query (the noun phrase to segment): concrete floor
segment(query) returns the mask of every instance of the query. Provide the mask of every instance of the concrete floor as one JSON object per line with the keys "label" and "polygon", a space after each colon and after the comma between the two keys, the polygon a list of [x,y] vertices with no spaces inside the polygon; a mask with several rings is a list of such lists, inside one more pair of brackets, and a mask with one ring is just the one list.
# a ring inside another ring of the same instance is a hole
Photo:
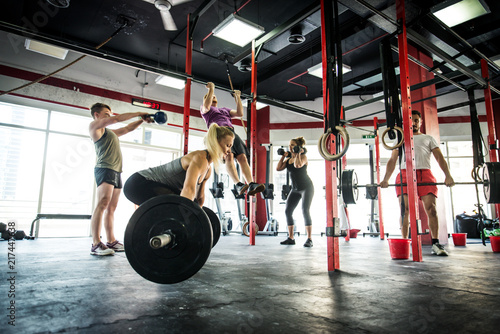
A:
{"label": "concrete floor", "polygon": [[[16,242],[15,298],[6,298],[8,289],[7,242],[1,242],[2,289],[0,333],[34,333],[55,332],[88,333],[247,333],[368,333],[495,333],[500,327],[500,253],[492,253],[491,245],[469,244],[465,247],[447,246],[450,257],[431,256],[429,247],[424,245],[424,262],[418,263],[407,260],[391,260],[387,242],[369,236],[353,239],[348,243],[340,240],[341,271],[328,274],[326,262],[326,237],[314,236],[314,248],[302,248],[305,237],[301,235],[296,246],[283,246],[279,244],[285,236],[257,236],[255,246],[248,246],[248,237],[233,234],[221,237],[204,267],[189,280],[173,285],[160,285],[147,281],[133,271],[123,252],[111,257],[96,257],[89,255],[91,238],[25,240]],[[14,299],[16,308],[15,327],[8,325],[9,303]]]}

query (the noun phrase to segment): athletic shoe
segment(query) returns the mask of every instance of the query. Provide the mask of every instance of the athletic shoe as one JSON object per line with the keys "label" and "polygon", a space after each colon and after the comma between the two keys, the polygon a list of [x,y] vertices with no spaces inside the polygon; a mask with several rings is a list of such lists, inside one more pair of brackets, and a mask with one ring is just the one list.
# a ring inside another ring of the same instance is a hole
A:
{"label": "athletic shoe", "polygon": [[311,239],[308,238],[304,244],[304,247],[313,247],[313,243]]}
{"label": "athletic shoe", "polygon": [[109,248],[101,242],[100,242],[96,245],[91,247],[91,255],[96,255],[101,256],[112,255],[116,252],[115,251]]}
{"label": "athletic shoe", "polygon": [[285,245],[295,245],[295,240],[290,238],[287,238],[286,240],[280,243],[280,244]]}
{"label": "athletic shoe", "polygon": [[431,254],[439,256],[448,256],[448,254],[446,250],[445,251],[444,246],[438,243],[436,243],[432,245],[432,249]]}
{"label": "athletic shoe", "polygon": [[247,190],[249,187],[250,186],[241,182],[238,182],[238,183],[234,185],[234,187],[236,191],[239,195],[243,195]]}
{"label": "athletic shoe", "polygon": [[248,195],[251,196],[261,192],[265,190],[265,185],[263,184],[259,184],[252,182],[249,185]]}
{"label": "athletic shoe", "polygon": [[115,242],[109,243],[110,242],[106,243],[106,245],[107,247],[115,251],[116,252],[121,252],[125,251],[124,246],[122,243],[117,240],[113,241]]}

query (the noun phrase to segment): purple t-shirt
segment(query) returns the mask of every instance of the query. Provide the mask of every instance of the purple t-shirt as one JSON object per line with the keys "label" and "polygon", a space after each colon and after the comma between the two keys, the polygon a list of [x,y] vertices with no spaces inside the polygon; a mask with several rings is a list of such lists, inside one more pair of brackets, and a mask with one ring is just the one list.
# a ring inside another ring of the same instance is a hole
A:
{"label": "purple t-shirt", "polygon": [[203,113],[203,106],[201,106],[201,114],[207,125],[207,129],[213,122],[220,126],[233,127],[231,119],[230,108],[223,107],[221,108],[211,106],[208,112]]}

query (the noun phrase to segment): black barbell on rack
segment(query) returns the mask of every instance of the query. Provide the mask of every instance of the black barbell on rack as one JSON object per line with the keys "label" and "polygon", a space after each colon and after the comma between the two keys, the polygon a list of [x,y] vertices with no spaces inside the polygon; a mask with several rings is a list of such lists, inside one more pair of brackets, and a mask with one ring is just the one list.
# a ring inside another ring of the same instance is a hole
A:
{"label": "black barbell on rack", "polygon": [[201,208],[198,204],[184,197],[176,195],[161,195],[148,200],[137,209],[131,217],[125,231],[125,253],[130,264],[139,275],[153,282],[164,284],[171,284],[183,281],[191,277],[201,269],[208,258],[212,247],[217,243],[221,232],[220,222],[215,213],[206,207]]}
{"label": "black barbell on rack", "polygon": [[[455,182],[455,185],[483,185],[483,193],[488,204],[496,203],[500,203],[500,162],[488,162],[484,164],[482,182]],[[357,176],[354,170],[351,169],[342,171],[341,184],[340,189],[344,204],[356,204],[359,194],[358,188],[366,188],[368,192],[372,192],[380,186],[379,184],[370,184],[362,185],[358,184]],[[446,185],[442,182],[440,183],[418,183],[419,186],[432,185]],[[397,186],[406,186],[406,184],[389,184],[390,187]]]}

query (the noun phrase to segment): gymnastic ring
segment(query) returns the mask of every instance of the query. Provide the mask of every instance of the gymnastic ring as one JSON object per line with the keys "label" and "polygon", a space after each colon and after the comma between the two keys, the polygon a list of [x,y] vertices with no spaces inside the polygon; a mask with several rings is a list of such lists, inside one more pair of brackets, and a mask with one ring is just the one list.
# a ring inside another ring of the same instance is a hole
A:
{"label": "gymnastic ring", "polygon": [[480,175],[483,174],[478,172],[484,167],[480,166],[477,166],[472,169],[471,174],[472,179],[476,182],[483,182],[483,181]]}
{"label": "gymnastic ring", "polygon": [[[403,144],[404,140],[404,136],[402,128],[398,127],[399,126],[395,126],[392,128],[387,128],[382,134],[381,138],[383,146],[388,150],[392,150],[398,148]],[[391,129],[394,129],[400,132],[402,136],[402,138],[400,142],[399,142],[394,146],[388,146],[385,141],[385,136]]]}
{"label": "gymnastic ring", "polygon": [[342,157],[346,153],[350,143],[350,139],[349,135],[347,131],[344,127],[340,126],[336,126],[335,128],[339,133],[344,140],[344,146],[342,150],[338,153],[333,155],[329,153],[326,144],[328,139],[332,133],[332,129],[328,129],[326,133],[322,134],[318,142],[318,150],[320,154],[325,160],[330,161],[335,161]]}
{"label": "gymnastic ring", "polygon": [[250,236],[249,231],[249,224],[251,224],[247,221],[244,225],[243,223],[242,229],[242,233],[246,236],[248,237]]}

